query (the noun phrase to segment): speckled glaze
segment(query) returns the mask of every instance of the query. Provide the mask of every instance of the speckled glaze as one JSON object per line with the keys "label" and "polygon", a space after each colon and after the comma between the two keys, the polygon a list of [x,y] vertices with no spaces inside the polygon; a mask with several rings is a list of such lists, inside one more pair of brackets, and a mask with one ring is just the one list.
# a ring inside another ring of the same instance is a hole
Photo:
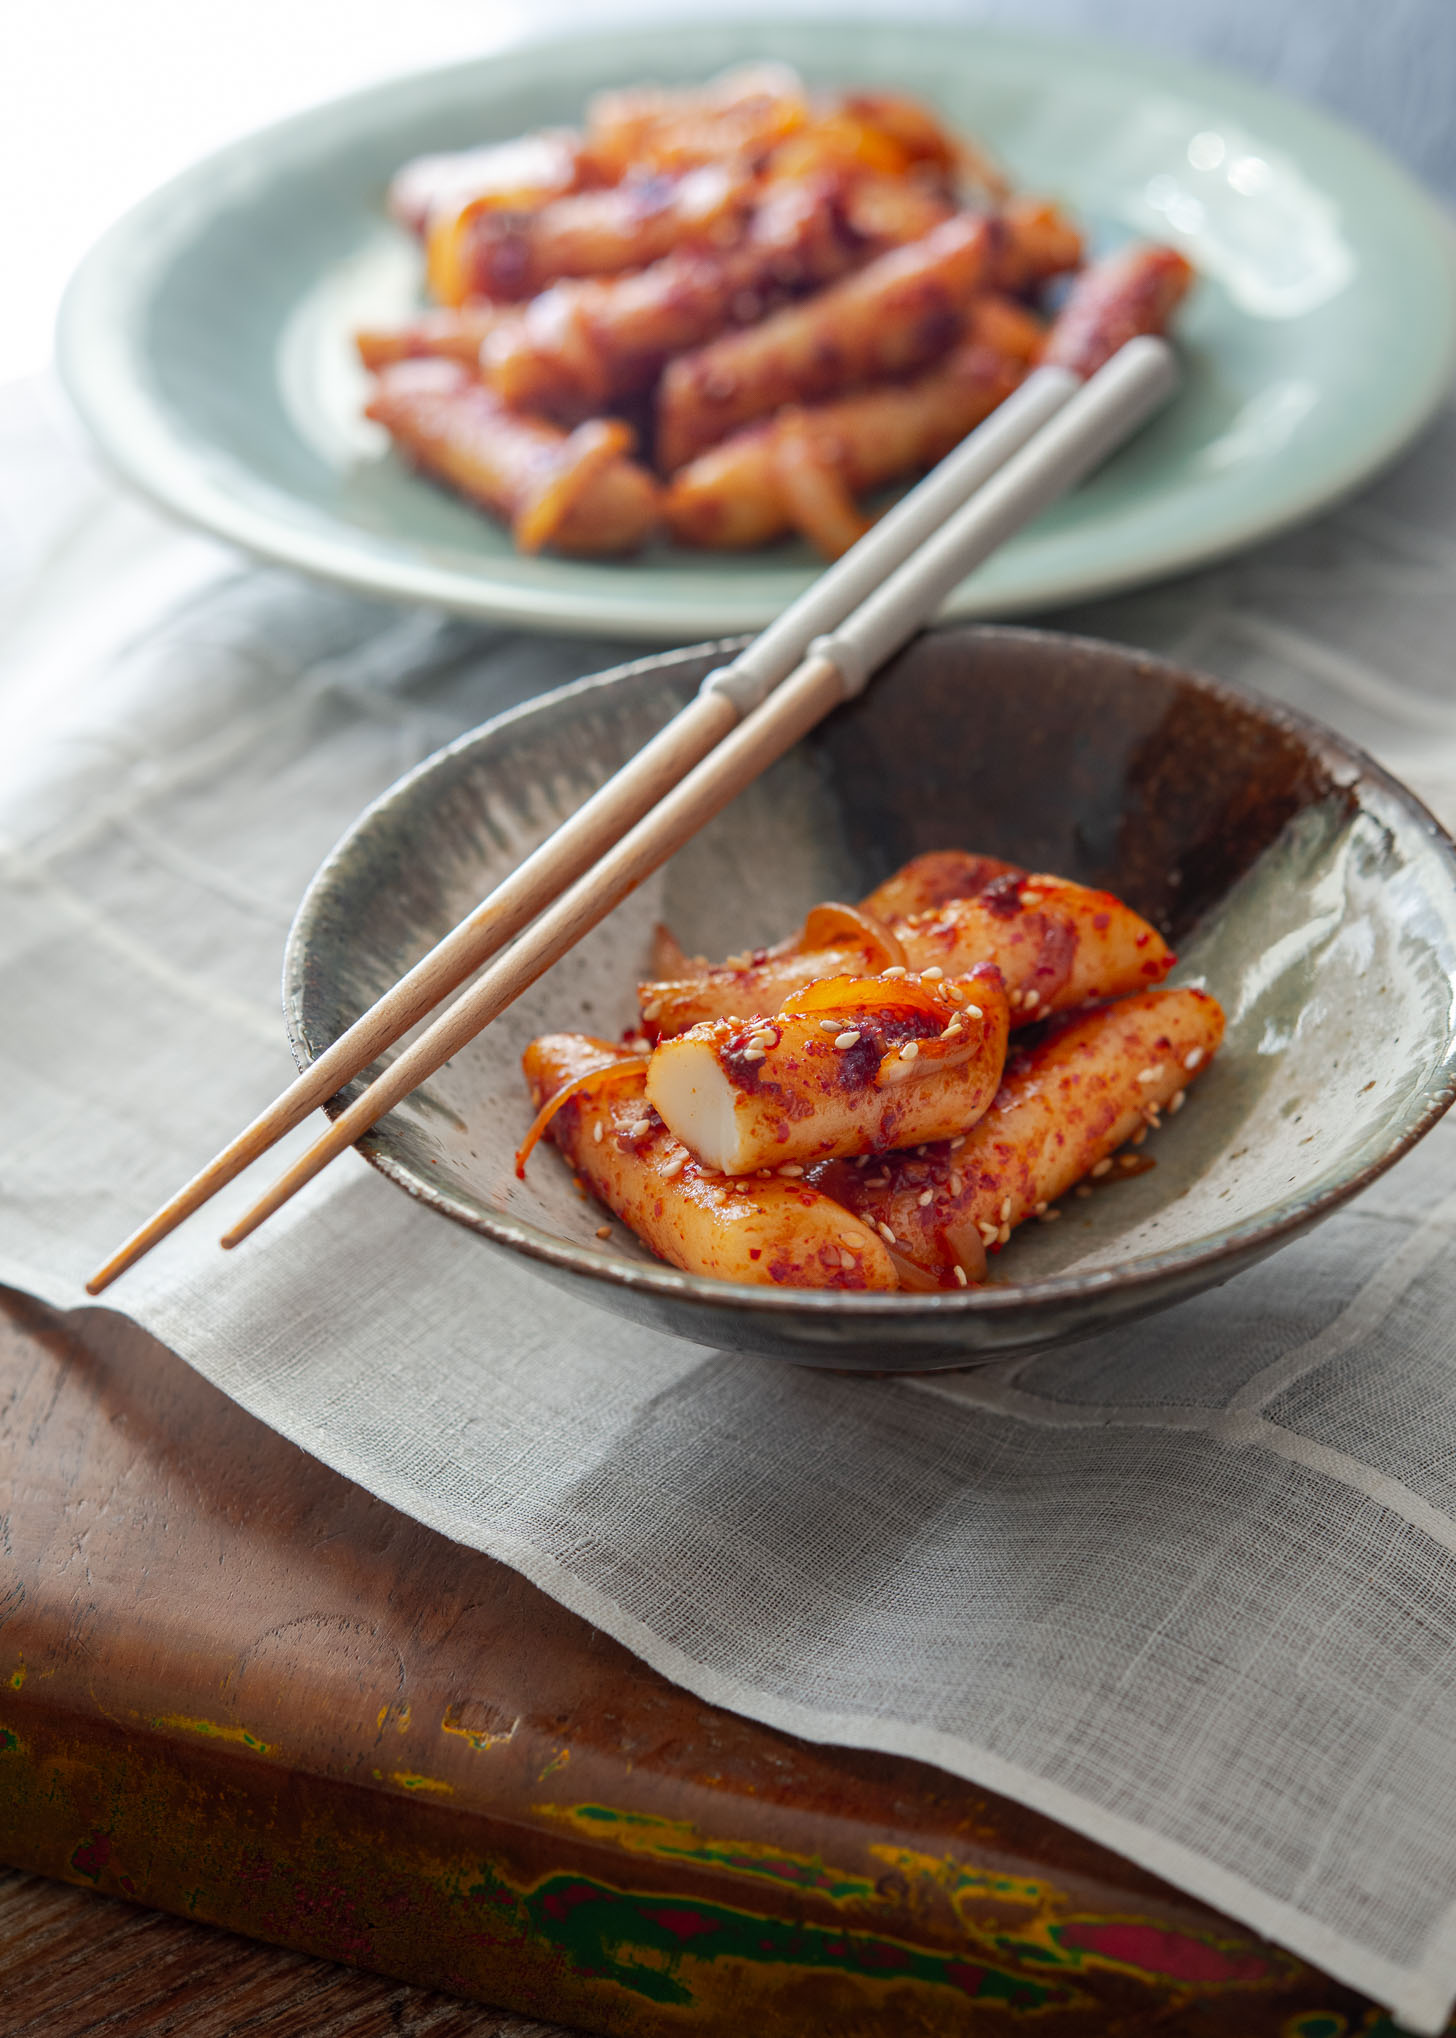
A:
{"label": "speckled glaze", "polygon": [[[957,627],[919,637],[854,704],[833,716],[362,1144],[370,1160],[402,1188],[600,1305],[704,1344],[841,1367],[921,1371],[1051,1346],[1156,1310],[1234,1275],[1320,1220],[1399,1157],[1450,1106],[1456,1083],[1456,848],[1420,803],[1358,750],[1324,728],[1164,662],[1087,640],[1023,630]],[[560,1157],[543,1147],[520,1184],[511,1154],[530,1116],[518,1058],[533,1033],[566,1027],[614,1035],[630,1023],[653,921],[665,918],[689,949],[721,954],[788,932],[815,900],[859,897],[912,853],[956,844],[1115,889],[1181,947],[1175,982],[1206,983],[1229,1013],[1227,1045],[1180,1115],[1148,1143],[1157,1167],[1066,1207],[1063,1223],[1022,1228],[981,1290],[928,1295],[849,1295],[742,1287],[685,1275],[653,1259],[618,1225],[600,1242],[604,1211],[576,1195]],[[677,708],[724,649],[712,646],[653,657],[556,691],[469,734],[413,772],[366,812],[319,873],[299,910],[284,969],[287,1016],[296,1055],[314,1057]]]}

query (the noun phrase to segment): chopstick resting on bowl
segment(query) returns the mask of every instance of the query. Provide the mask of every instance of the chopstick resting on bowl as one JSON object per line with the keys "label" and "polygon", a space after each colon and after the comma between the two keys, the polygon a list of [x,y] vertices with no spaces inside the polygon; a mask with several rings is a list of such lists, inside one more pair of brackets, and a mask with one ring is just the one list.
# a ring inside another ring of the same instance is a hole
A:
{"label": "chopstick resting on bowl", "polygon": [[385,1069],[222,1240],[237,1244],[495,1018],[663,862],[836,706],[858,694],[878,668],[936,613],[953,588],[1003,540],[1084,476],[1170,396],[1178,378],[1173,354],[1162,340],[1134,338],[1085,384],[1058,367],[1040,370],[728,665],[709,674],[690,703],[119,1249],[85,1284],[97,1294],[313,1110],[331,1097],[517,936],[522,937]]}

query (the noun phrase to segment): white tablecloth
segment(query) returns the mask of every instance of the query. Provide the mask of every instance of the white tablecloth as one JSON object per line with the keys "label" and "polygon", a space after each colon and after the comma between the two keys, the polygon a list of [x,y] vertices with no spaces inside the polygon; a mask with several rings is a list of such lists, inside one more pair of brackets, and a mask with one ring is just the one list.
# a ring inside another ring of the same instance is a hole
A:
{"label": "white tablecloth", "polygon": [[[250,1179],[138,1268],[113,1299],[272,1427],[412,1515],[509,1563],[697,1693],[798,1734],[920,1756],[1051,1813],[1261,1929],[1435,2033],[1456,1991],[1456,1126],[1443,1126],[1355,1206],[1268,1263],[1175,1312],[1061,1352],[922,1383],[820,1375],[689,1348],[568,1300],[347,1158],[233,1257],[213,1243]],[[276,992],[281,944],[302,886],[358,808],[410,764],[495,710],[630,649],[527,638],[375,606],[249,565],[121,500],[89,469],[48,390],[31,384],[0,399],[0,1279],[73,1307],[86,1271],[290,1074]],[[1169,651],[1322,714],[1456,815],[1456,712],[1448,654],[1456,618],[1456,422],[1447,417],[1411,459],[1359,501],[1262,552],[1174,586],[1078,614],[1076,625]]]}

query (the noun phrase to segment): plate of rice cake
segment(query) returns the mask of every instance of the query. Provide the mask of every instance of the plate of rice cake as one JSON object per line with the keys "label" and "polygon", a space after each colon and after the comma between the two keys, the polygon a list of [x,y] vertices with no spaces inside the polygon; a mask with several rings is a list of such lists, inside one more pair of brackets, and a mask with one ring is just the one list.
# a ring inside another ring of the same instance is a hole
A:
{"label": "plate of rice cake", "polygon": [[857,20],[686,22],[530,43],[323,105],[228,147],[145,200],[96,244],[62,310],[58,356],[69,392],[114,467],[168,509],[264,556],[366,591],[541,628],[679,640],[762,625],[1043,359],[1087,373],[1129,333],[1167,330],[1181,354],[1184,385],[1167,413],[961,585],[949,614],[1018,613],[1185,570],[1307,516],[1351,489],[1409,440],[1445,394],[1456,353],[1456,291],[1446,222],[1404,172],[1332,118],[1200,65],[987,27]]}

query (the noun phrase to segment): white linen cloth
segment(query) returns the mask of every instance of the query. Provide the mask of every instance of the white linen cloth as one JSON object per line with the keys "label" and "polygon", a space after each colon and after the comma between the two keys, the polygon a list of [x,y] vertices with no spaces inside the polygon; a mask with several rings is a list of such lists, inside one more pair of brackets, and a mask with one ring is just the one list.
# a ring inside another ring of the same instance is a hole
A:
{"label": "white linen cloth", "polygon": [[[1346,1213],[1231,1284],[1148,1322],[1059,1352],[924,1382],[830,1376],[699,1350],[573,1302],[346,1157],[234,1256],[214,1244],[259,1171],[150,1257],[109,1297],[269,1425],[413,1517],[507,1562],[695,1692],[796,1734],[911,1754],[1037,1806],[1271,1935],[1432,2034],[1456,1996],[1456,1123],[1446,1124]],[[45,386],[0,395],[0,1279],[71,1308],[86,1272],[291,1074],[276,995],[280,950],[293,907],[317,863],[367,799],[443,741],[519,699],[633,648],[536,639],[370,604],[240,560],[123,500],[92,472]],[[1448,415],[1415,453],[1361,500],[1239,562],[1072,619],[1261,687],[1343,727],[1456,817],[1456,712],[1448,656],[1456,614],[1456,419]]]}

